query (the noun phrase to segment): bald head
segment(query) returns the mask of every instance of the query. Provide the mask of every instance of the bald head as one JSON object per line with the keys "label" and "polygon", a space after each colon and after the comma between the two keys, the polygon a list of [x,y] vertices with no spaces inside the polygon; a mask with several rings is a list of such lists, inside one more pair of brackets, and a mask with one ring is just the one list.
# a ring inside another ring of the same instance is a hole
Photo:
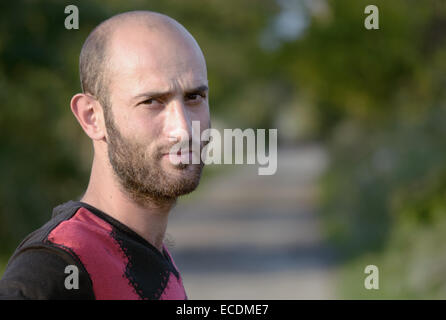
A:
{"label": "bald head", "polygon": [[[109,87],[112,79],[128,60],[133,61],[140,59],[138,55],[152,56],[153,63],[169,64],[169,60],[166,54],[173,51],[180,55],[182,51],[192,51],[205,66],[204,58],[200,49],[195,40],[183,26],[173,19],[165,15],[148,11],[133,11],[116,15],[104,21],[93,30],[86,40],[81,50],[79,66],[82,91],[96,97],[104,108],[110,104]],[[140,47],[143,42],[147,46],[143,52]],[[134,59],[126,59],[131,55]],[[167,57],[161,60],[160,57]]]}

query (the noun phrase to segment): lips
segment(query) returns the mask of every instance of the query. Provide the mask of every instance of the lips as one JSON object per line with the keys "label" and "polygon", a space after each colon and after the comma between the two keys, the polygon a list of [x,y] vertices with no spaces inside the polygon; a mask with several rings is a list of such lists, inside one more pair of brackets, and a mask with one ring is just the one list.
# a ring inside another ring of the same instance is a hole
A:
{"label": "lips", "polygon": [[181,164],[191,164],[192,162],[192,158],[193,152],[191,151],[184,151],[182,152],[180,151],[176,153],[167,153],[162,156],[166,157],[172,164],[176,165]]}
{"label": "lips", "polygon": [[178,156],[192,154],[192,151],[184,151],[182,152],[181,150],[176,153],[164,153],[163,156],[167,156],[171,155]]}

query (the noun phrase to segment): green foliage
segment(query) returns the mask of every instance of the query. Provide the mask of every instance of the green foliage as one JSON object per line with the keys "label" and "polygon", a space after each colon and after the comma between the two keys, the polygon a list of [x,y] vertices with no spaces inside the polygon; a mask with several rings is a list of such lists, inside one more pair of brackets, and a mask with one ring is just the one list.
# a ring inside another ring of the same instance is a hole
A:
{"label": "green foliage", "polygon": [[76,36],[68,38],[65,28],[55,27],[64,23],[64,17],[56,13],[63,12],[64,7],[56,2],[28,1],[18,1],[10,4],[2,3],[2,18],[0,24],[0,96],[3,102],[0,118],[0,174],[2,181],[0,188],[0,230],[1,252],[8,252],[34,227],[42,223],[50,217],[52,207],[68,198],[79,195],[82,187],[78,180],[83,174],[78,154],[79,146],[75,139],[79,137],[77,123],[68,117],[70,94],[78,88],[76,70],[70,71],[71,65],[67,59],[73,52],[71,41],[76,41]]}
{"label": "green foliage", "polygon": [[[312,98],[320,113],[320,129],[330,151],[331,165],[321,182],[323,193],[321,212],[329,239],[338,245],[344,259],[342,287],[348,298],[403,298],[444,297],[446,282],[438,275],[445,271],[446,266],[440,256],[444,236],[446,177],[446,152],[444,119],[446,115],[444,87],[446,70],[446,46],[444,40],[446,21],[446,6],[437,1],[375,1],[380,10],[380,30],[368,31],[362,27],[362,16],[358,15],[367,3],[363,1],[332,1],[332,22],[316,23],[308,30],[306,38],[289,46],[302,51],[302,58],[296,58],[292,73],[297,81]],[[363,268],[369,264],[377,265],[383,273],[383,285],[379,292],[367,292],[363,285]]]}

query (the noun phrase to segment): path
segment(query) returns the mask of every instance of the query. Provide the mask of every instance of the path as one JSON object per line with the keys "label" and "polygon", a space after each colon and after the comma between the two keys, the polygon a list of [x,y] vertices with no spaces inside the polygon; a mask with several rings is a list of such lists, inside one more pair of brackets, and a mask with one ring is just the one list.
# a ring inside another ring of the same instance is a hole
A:
{"label": "path", "polygon": [[233,166],[233,170],[200,186],[200,193],[191,201],[180,201],[171,214],[167,232],[174,241],[174,245],[171,249],[177,265],[181,271],[189,299],[334,299],[334,256],[332,251],[322,240],[320,223],[315,213],[315,204],[317,200],[317,179],[326,164],[326,155],[320,147],[312,145],[289,150],[279,150],[278,159],[278,170],[274,176],[258,176],[256,165],[244,166]]}

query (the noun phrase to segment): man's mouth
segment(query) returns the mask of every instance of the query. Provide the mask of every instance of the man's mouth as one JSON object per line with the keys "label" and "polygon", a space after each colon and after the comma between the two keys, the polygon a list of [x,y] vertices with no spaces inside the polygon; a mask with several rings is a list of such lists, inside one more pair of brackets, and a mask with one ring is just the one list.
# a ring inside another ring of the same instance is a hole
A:
{"label": "man's mouth", "polygon": [[181,150],[175,153],[164,153],[163,156],[167,158],[171,163],[176,165],[181,163],[184,164],[190,164],[192,163],[192,159],[193,153],[192,151],[183,150],[182,152]]}

